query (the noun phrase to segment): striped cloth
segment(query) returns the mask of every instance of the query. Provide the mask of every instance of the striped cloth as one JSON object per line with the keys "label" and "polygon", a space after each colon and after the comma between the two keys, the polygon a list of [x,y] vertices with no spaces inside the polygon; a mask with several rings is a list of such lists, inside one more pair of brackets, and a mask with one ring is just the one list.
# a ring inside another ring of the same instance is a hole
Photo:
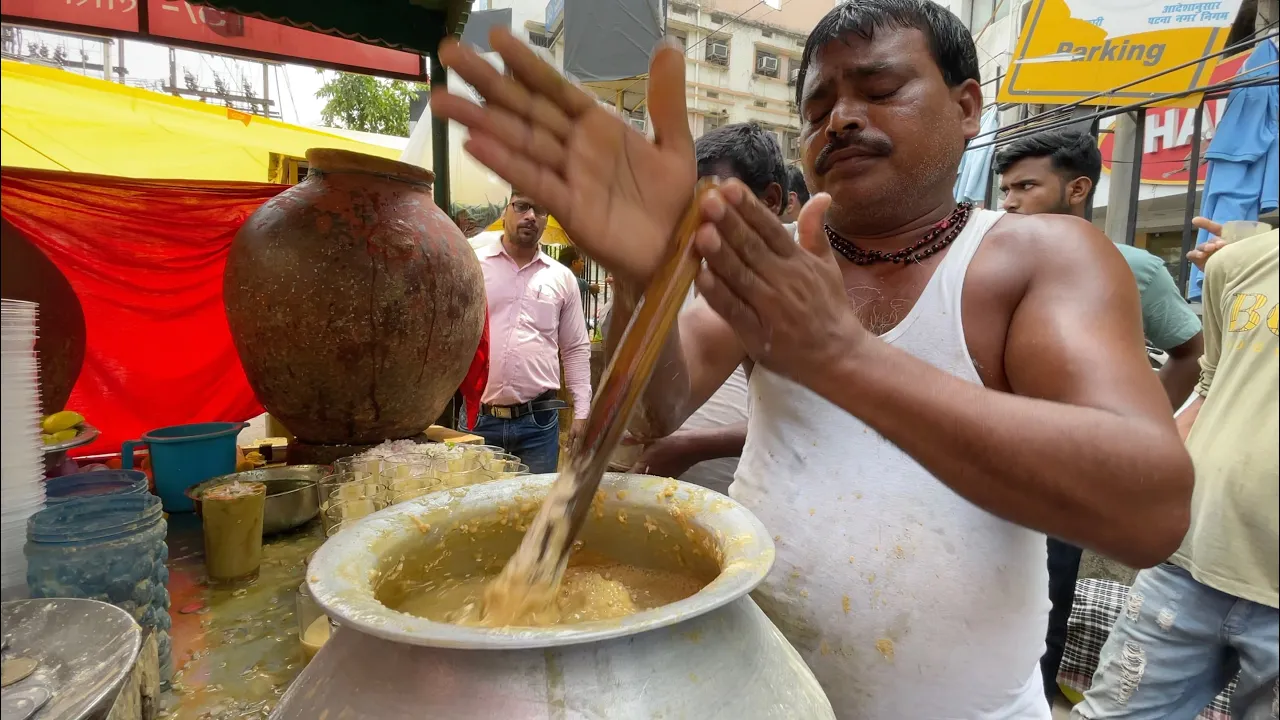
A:
{"label": "striped cloth", "polygon": [[[1057,681],[1071,699],[1078,699],[1091,686],[1093,675],[1098,666],[1100,653],[1127,600],[1130,587],[1110,580],[1089,578],[1077,580],[1075,597],[1069,619],[1067,639]],[[1237,684],[1235,678],[1197,718],[1197,720],[1230,720],[1229,699]]]}

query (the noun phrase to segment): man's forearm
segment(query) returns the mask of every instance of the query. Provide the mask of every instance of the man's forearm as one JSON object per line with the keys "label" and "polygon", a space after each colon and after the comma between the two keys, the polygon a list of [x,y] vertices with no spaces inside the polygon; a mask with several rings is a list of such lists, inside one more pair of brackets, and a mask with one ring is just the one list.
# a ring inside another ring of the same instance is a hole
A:
{"label": "man's forearm", "polygon": [[573,399],[574,407],[574,419],[585,419],[589,412],[592,396],[590,362],[590,343],[581,343],[561,351],[561,356],[565,377],[565,385]]}
{"label": "man's forearm", "polygon": [[1198,394],[1188,407],[1180,413],[1176,415],[1175,421],[1178,429],[1179,435],[1183,441],[1185,443],[1204,403],[1205,397]]}
{"label": "man's forearm", "polygon": [[1175,412],[1183,406],[1192,395],[1200,374],[1200,359],[1204,353],[1204,342],[1202,332],[1197,332],[1194,336],[1177,346],[1167,350],[1168,359],[1159,373],[1160,380],[1170,400],[1172,408]]}
{"label": "man's forearm", "polygon": [[742,453],[746,438],[747,426],[745,422],[711,428],[698,428],[682,429],[671,437],[680,440],[688,457],[692,458],[694,463],[723,458],[739,457]]}
{"label": "man's forearm", "polygon": [[1149,566],[1163,560],[1176,549],[1187,527],[1193,471],[1189,458],[1170,427],[1118,414],[993,391],[950,375],[888,344],[871,342],[866,349],[808,383],[815,392],[867,423],[959,494],[997,516],[1095,550],[1133,566]]}
{"label": "man's forearm", "polygon": [[1195,388],[1200,372],[1198,357],[1181,356],[1177,357],[1171,356],[1158,374],[1174,411],[1178,410],[1190,397]]}
{"label": "man's forearm", "polygon": [[[689,377],[680,342],[677,321],[669,334],[641,403],[641,408],[628,427],[635,436],[648,439],[662,437],[676,431],[687,416],[686,407],[690,389]],[[605,356],[606,366],[611,362],[644,291],[622,281],[615,280],[614,287],[615,291],[610,320],[605,339]]]}

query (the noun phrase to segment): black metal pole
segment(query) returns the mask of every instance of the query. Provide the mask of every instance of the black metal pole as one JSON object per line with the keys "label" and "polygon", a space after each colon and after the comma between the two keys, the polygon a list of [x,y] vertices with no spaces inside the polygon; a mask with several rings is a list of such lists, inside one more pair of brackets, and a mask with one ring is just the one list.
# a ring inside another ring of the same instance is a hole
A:
{"label": "black metal pole", "polygon": [[1205,105],[1203,97],[1195,109],[1191,152],[1189,160],[1189,172],[1184,211],[1184,220],[1182,232],[1182,245],[1177,278],[1177,285],[1181,294],[1186,297],[1190,271],[1190,263],[1186,256],[1194,247],[1197,231],[1191,224],[1196,211],[1196,200],[1200,159],[1200,149],[1202,138],[1202,124]]}
{"label": "black metal pole", "polygon": [[[431,119],[432,127],[432,143],[434,182],[434,198],[438,207],[451,216],[451,195],[448,130],[448,121],[432,113]],[[429,56],[430,68],[430,80],[432,89],[447,90],[448,85],[447,74],[436,53]]]}
{"label": "black metal pole", "polygon": [[[996,200],[995,187],[996,183],[995,178],[994,166],[995,162],[995,150],[991,154],[991,162],[987,164],[985,179],[985,187],[983,203],[983,208],[989,210],[993,209],[993,204]],[[997,90],[1001,86],[1004,75],[1003,70],[998,68],[995,83]],[[997,108],[997,121],[996,126],[999,127],[999,111]]]}
{"label": "black metal pole", "polygon": [[[448,121],[432,113],[431,120],[434,183],[433,192],[436,205],[452,218],[448,130]],[[444,90],[448,88],[447,73],[436,52],[429,55],[429,71],[431,88]],[[463,406],[461,394],[459,390],[447,405],[437,423],[451,429],[458,429],[458,416]]]}
{"label": "black metal pole", "polygon": [[1135,113],[1134,124],[1134,143],[1132,155],[1132,167],[1130,196],[1125,233],[1125,244],[1131,246],[1135,245],[1135,239],[1141,188],[1142,159],[1145,141],[1145,120],[1146,108],[1140,108]]}
{"label": "black metal pole", "polygon": [[[1094,213],[1094,203],[1096,195],[1096,187],[1090,189],[1090,193],[1086,201],[1084,220],[1092,222]],[[1090,124],[1090,128],[1089,132],[1095,144],[1098,144],[1100,122],[1096,117]]]}

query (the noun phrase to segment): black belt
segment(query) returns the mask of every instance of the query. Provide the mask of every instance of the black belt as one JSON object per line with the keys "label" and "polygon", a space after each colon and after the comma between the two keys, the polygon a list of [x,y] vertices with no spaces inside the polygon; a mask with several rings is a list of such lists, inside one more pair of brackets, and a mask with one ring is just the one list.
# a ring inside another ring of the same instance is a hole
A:
{"label": "black belt", "polygon": [[550,390],[527,402],[514,405],[501,406],[482,404],[480,410],[481,414],[501,419],[515,419],[538,412],[563,409],[568,407],[567,403],[557,398],[558,392],[554,390]]}

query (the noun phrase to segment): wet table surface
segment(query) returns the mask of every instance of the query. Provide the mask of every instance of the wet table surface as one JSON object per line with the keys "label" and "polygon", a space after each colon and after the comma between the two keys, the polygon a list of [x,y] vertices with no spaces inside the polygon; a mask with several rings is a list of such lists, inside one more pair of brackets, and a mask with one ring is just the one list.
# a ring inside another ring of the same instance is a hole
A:
{"label": "wet table surface", "polygon": [[297,588],[304,581],[306,560],[325,540],[318,518],[295,532],[269,537],[264,545],[262,565],[257,581],[236,587],[211,587],[206,581],[200,520],[193,513],[170,514],[168,532],[173,655],[175,672],[170,690],[163,696],[161,717],[176,720],[224,720],[267,717],[288,686],[303,668],[304,660],[295,613]]}

